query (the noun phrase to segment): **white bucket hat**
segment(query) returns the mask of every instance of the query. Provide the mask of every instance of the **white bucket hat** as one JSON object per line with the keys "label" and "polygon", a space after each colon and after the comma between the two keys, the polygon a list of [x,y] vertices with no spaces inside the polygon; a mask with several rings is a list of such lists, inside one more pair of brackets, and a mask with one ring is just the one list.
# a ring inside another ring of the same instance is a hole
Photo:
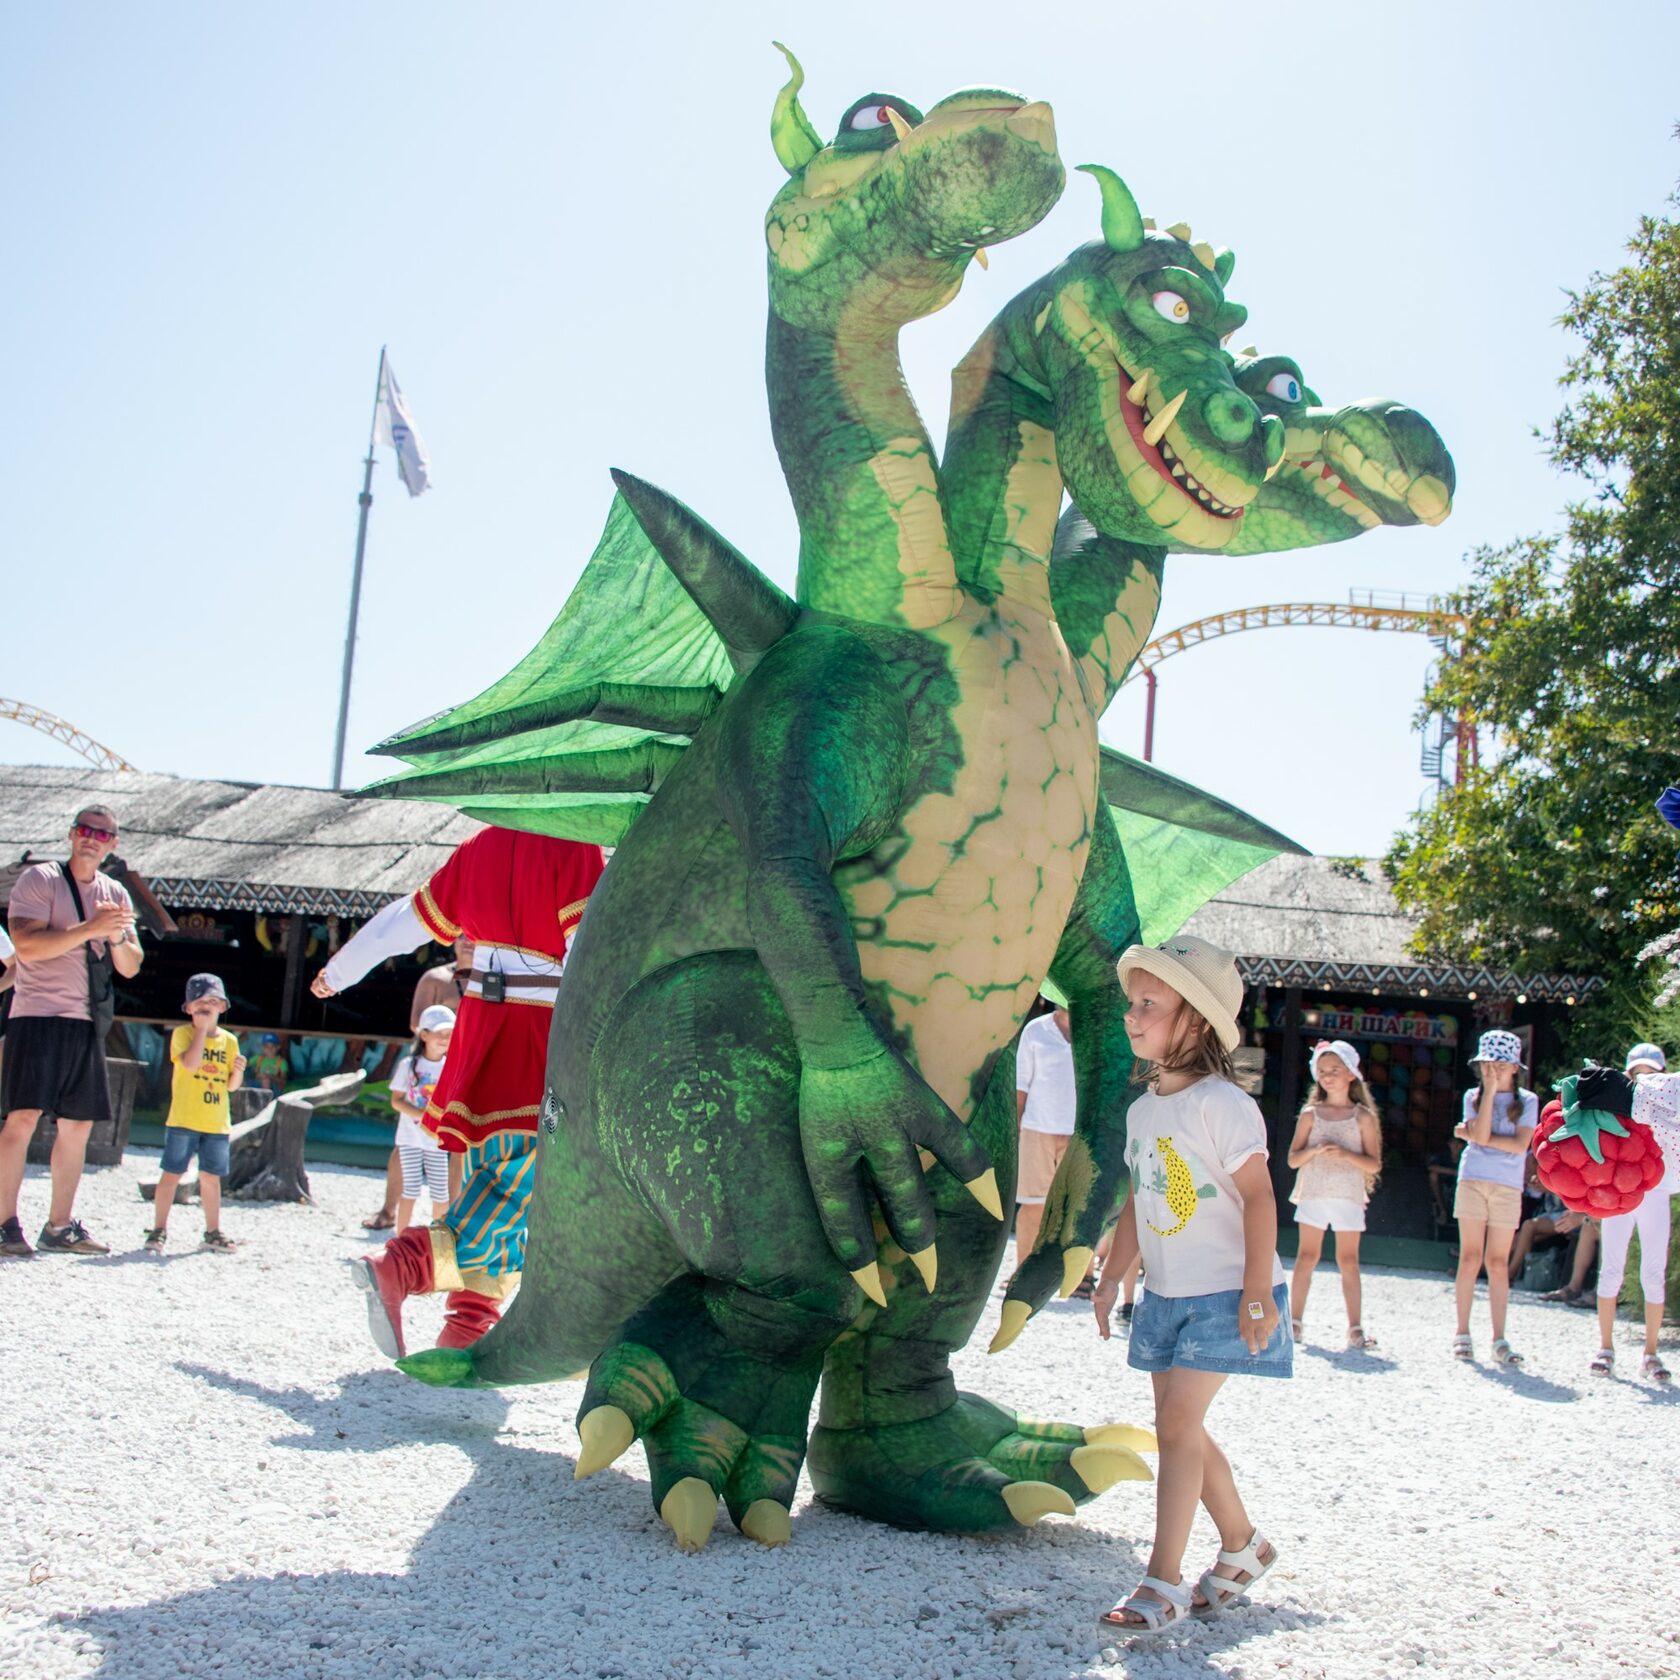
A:
{"label": "white bucket hat", "polygon": [[1243,986],[1233,953],[1195,936],[1181,935],[1156,947],[1132,946],[1123,951],[1116,967],[1123,986],[1129,973],[1138,970],[1151,974],[1176,990],[1196,1012],[1209,1022],[1227,1053],[1238,1045],[1240,1036],[1236,1018],[1242,1004]]}
{"label": "white bucket hat", "polygon": [[1491,1030],[1481,1034],[1476,1053],[1469,1061],[1472,1066],[1482,1062],[1501,1063],[1522,1066],[1522,1052],[1521,1041],[1515,1033],[1503,1030]]}
{"label": "white bucket hat", "polygon": [[1648,1067],[1659,1073],[1667,1071],[1667,1062],[1665,1053],[1660,1046],[1650,1042],[1641,1042],[1633,1046],[1626,1055],[1625,1071],[1630,1074],[1636,1066]]}
{"label": "white bucket hat", "polygon": [[1328,1041],[1320,1040],[1312,1049],[1309,1065],[1311,1073],[1315,1080],[1318,1075],[1318,1064],[1324,1055],[1333,1055],[1345,1065],[1354,1078],[1361,1078],[1360,1058],[1354,1046],[1343,1040]]}

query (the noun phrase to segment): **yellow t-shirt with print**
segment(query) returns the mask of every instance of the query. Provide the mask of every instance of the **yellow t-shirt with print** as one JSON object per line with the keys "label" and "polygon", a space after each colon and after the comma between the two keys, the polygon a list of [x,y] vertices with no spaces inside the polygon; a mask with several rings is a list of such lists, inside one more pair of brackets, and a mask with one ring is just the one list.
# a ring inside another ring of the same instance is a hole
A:
{"label": "yellow t-shirt with print", "polygon": [[194,1028],[190,1026],[175,1027],[170,1041],[170,1056],[173,1067],[172,1098],[166,1125],[204,1133],[227,1133],[231,1128],[228,1092],[233,1062],[239,1052],[236,1036],[220,1027],[206,1039],[199,1068],[191,1071],[182,1065],[181,1058],[193,1042]]}

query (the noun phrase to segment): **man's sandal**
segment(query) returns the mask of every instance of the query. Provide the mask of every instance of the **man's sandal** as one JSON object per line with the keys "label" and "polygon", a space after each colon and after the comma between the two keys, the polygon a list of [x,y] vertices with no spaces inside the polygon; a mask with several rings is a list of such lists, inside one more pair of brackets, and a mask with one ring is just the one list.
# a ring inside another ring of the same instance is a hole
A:
{"label": "man's sandal", "polygon": [[1673,1380],[1670,1372],[1663,1364],[1659,1356],[1653,1353],[1648,1353],[1642,1358],[1641,1369],[1642,1376],[1660,1385],[1669,1385]]}
{"label": "man's sandal", "polygon": [[1458,1334],[1453,1337],[1452,1344],[1452,1352],[1454,1357],[1459,1360],[1468,1362],[1474,1360],[1474,1355],[1472,1339],[1469,1334]]}
{"label": "man's sandal", "polygon": [[1525,1364],[1524,1356],[1514,1350],[1506,1338],[1501,1337],[1495,1340],[1492,1346],[1492,1357],[1497,1364],[1519,1367]]}
{"label": "man's sandal", "polygon": [[373,1215],[360,1221],[361,1228],[368,1231],[380,1231],[394,1228],[395,1212],[383,1208]]}
{"label": "man's sandal", "polygon": [[1292,1340],[1298,1344],[1302,1339],[1303,1319],[1296,1317],[1290,1317]]}
{"label": "man's sandal", "polygon": [[[1142,1636],[1162,1633],[1191,1615],[1192,1590],[1184,1584],[1173,1584],[1152,1576],[1145,1576],[1127,1598],[1119,1602],[1098,1620],[1102,1628],[1130,1636]],[[1122,1619],[1126,1611],[1143,1619],[1135,1622]],[[1142,1596],[1146,1589],[1159,1597]]]}
{"label": "man's sandal", "polygon": [[1347,1338],[1347,1345],[1350,1350],[1365,1351],[1375,1350],[1378,1346],[1377,1339],[1366,1332],[1362,1325],[1356,1324],[1349,1327]]}
{"label": "man's sandal", "polygon": [[1205,1602],[1201,1605],[1192,1605],[1191,1614],[1200,1617],[1215,1615],[1231,1604],[1247,1596],[1279,1561],[1276,1548],[1272,1546],[1270,1559],[1262,1561],[1260,1554],[1270,1543],[1256,1530],[1247,1546],[1238,1551],[1219,1550],[1217,1564],[1241,1571],[1240,1579],[1231,1579],[1209,1570],[1199,1578],[1198,1587]]}
{"label": "man's sandal", "polygon": [[1613,1374],[1614,1353],[1612,1348],[1606,1347],[1600,1349],[1589,1364],[1589,1372],[1595,1376],[1608,1377]]}

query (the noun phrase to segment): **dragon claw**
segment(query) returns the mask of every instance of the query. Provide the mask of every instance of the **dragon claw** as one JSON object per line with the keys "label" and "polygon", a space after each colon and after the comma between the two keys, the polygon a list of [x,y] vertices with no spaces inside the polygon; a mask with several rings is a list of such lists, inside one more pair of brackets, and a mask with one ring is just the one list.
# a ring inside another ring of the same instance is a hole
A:
{"label": "dragon claw", "polygon": [[984,1173],[965,1183],[964,1188],[995,1218],[1001,1221],[1004,1216],[995,1170],[988,1168]]}
{"label": "dragon claw", "polygon": [[703,1480],[689,1475],[676,1482],[661,1502],[659,1510],[661,1518],[672,1530],[680,1551],[692,1554],[702,1550],[709,1539],[715,1519],[718,1500],[716,1492]]}
{"label": "dragon claw", "polygon": [[887,1304],[879,1264],[872,1260],[868,1265],[852,1271],[850,1276],[866,1296],[878,1306],[885,1308]]}
{"label": "dragon claw", "polygon": [[1070,1467],[1093,1494],[1101,1493],[1121,1480],[1146,1481],[1154,1479],[1151,1469],[1135,1452],[1123,1447],[1097,1446],[1088,1445],[1074,1449],[1068,1460]]}
{"label": "dragon claw", "polygon": [[937,1253],[935,1244],[930,1244],[926,1249],[908,1255],[909,1260],[916,1269],[928,1294],[934,1293],[937,1282]]}
{"label": "dragon claw", "polygon": [[1023,1527],[1029,1527],[1050,1513],[1073,1516],[1077,1508],[1071,1496],[1053,1484],[1037,1481],[1019,1481],[1002,1488],[1001,1496],[1014,1520]]}
{"label": "dragon claw", "polygon": [[1158,1452],[1158,1441],[1153,1431],[1145,1427],[1121,1422],[1112,1422],[1085,1428],[1081,1432],[1086,1445],[1105,1447],[1120,1447],[1136,1452]]}
{"label": "dragon claw", "polygon": [[1031,1315],[1031,1309],[1026,1302],[1017,1300],[1006,1300],[1003,1305],[1000,1326],[988,1349],[988,1354],[995,1354],[1004,1350],[1018,1337]]}
{"label": "dragon claw", "polygon": [[574,1469],[574,1480],[581,1480],[607,1467],[635,1441],[636,1430],[629,1416],[616,1405],[601,1405],[589,1411],[579,1422],[580,1449]]}
{"label": "dragon claw", "polygon": [[1062,1277],[1058,1295],[1062,1299],[1069,1299],[1086,1277],[1095,1252],[1089,1246],[1078,1246],[1064,1250]]}
{"label": "dragon claw", "polygon": [[739,1526],[742,1533],[759,1544],[769,1548],[776,1548],[786,1544],[791,1537],[790,1514],[786,1507],[773,1499],[761,1498],[753,1502],[742,1516]]}

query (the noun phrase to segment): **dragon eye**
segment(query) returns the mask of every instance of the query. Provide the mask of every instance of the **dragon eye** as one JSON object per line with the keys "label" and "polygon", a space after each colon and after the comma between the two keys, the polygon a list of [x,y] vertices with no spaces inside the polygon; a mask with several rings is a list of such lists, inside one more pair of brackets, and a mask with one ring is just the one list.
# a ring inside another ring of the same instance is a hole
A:
{"label": "dragon eye", "polygon": [[854,114],[847,126],[852,131],[868,131],[889,126],[888,107],[884,104],[870,106],[865,106]]}
{"label": "dragon eye", "polygon": [[1266,386],[1267,393],[1287,403],[1299,403],[1302,399],[1301,383],[1295,376],[1287,372],[1279,372],[1270,379]]}
{"label": "dragon eye", "polygon": [[1179,324],[1189,321],[1191,312],[1188,300],[1179,293],[1171,290],[1161,290],[1152,294],[1151,302],[1156,312],[1169,321]]}

